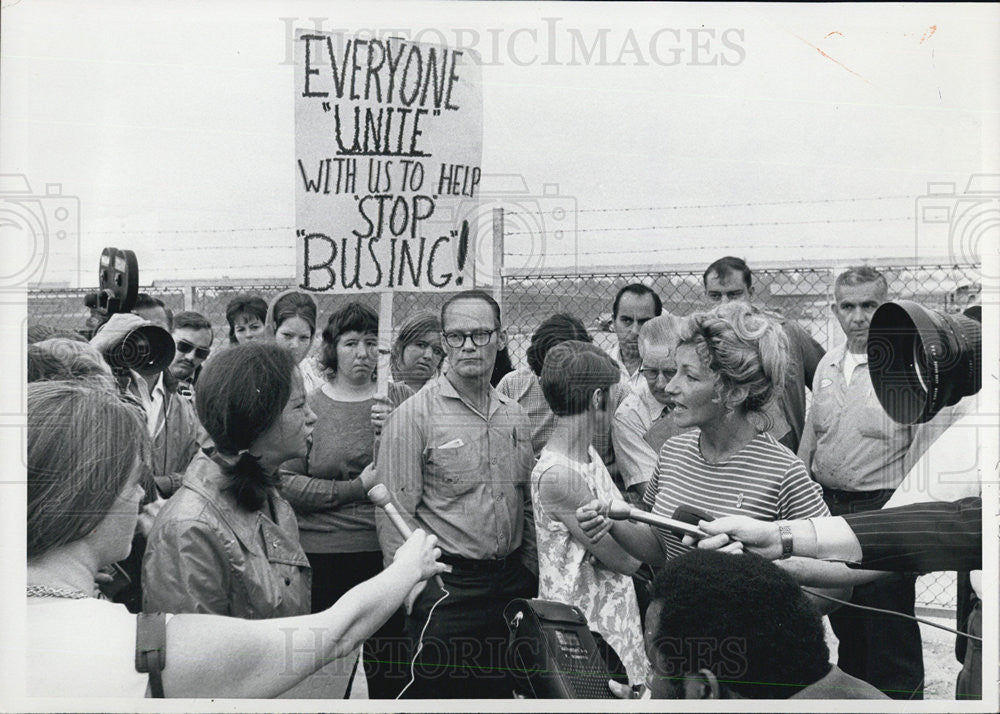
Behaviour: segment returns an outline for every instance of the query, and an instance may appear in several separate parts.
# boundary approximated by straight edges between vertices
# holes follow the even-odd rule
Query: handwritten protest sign
[[[296,32],[295,120],[296,124],[296,234],[297,272],[301,288],[318,292],[351,293],[378,291],[446,291],[471,287],[474,262],[471,255],[476,210],[470,210],[479,194],[482,147],[482,84],[478,58],[468,51],[395,38],[358,38],[343,34],[300,30]]]

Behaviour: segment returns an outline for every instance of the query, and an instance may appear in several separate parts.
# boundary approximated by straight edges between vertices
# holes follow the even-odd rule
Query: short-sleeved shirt
[[[617,345],[610,355],[619,366],[620,372],[620,383],[626,385],[630,391],[636,391],[645,383],[645,379],[638,368],[632,373],[629,372],[621,355],[621,350],[620,345]]]
[[[810,478],[802,462],[768,432],[760,433],[739,451],[722,463],[710,464],[702,456],[699,445],[700,430],[696,429],[670,439],[662,447],[653,477],[648,483],[644,497],[645,503],[655,515],[672,518],[677,507],[683,505],[697,509],[713,519],[730,515],[742,515],[766,521],[809,518],[828,515],[829,511],[823,499],[821,487]],[[672,558],[689,550],[678,537],[668,531],[656,528],[666,558]]]
[[[655,399],[644,379],[622,402],[616,411],[612,426],[612,438],[622,480],[626,488],[647,482],[655,469],[658,450],[664,440],[682,431],[674,426],[668,415],[664,413],[667,407]],[[654,422],[659,422],[665,429],[662,441],[654,446],[647,437]]]
[[[824,356],[815,375],[812,407],[799,450],[799,454],[815,480],[827,488],[857,492],[895,489],[903,479],[905,457],[913,439],[916,427],[897,423],[886,414],[875,393],[866,360],[855,367],[848,383],[844,377],[843,364],[847,346],[839,345]]]
[[[621,494],[592,446],[589,450],[589,463],[582,463],[548,449],[544,450],[532,473],[532,500],[535,517],[539,566],[539,598],[575,605],[583,612],[591,629],[600,633],[615,650],[624,663],[631,682],[638,684],[646,680],[649,666],[644,652],[639,610],[632,578],[591,561],[587,548],[575,538],[561,519],[547,509],[540,496],[542,478],[559,480],[552,483],[561,491],[574,485],[565,481],[571,479],[576,480],[588,490],[591,497],[605,501],[620,499]]]
[[[390,414],[382,433],[377,462],[377,473],[403,517],[437,536],[443,553],[475,560],[505,558],[523,545],[524,564],[536,570],[534,529],[530,498],[530,474],[534,461],[530,443],[531,428],[526,414],[516,402],[490,388],[487,414],[480,413],[457,392],[446,376],[434,378]],[[375,514],[378,536],[385,558],[390,560],[404,539],[379,513]]]

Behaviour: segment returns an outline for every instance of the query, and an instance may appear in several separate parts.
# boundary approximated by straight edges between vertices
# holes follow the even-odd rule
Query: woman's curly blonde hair
[[[744,411],[760,432],[772,427],[772,420],[766,412],[768,406],[782,390],[788,357],[788,341],[781,324],[741,301],[733,301],[720,305],[709,311],[694,313],[683,320],[679,332],[679,344],[693,345],[703,364],[719,377],[722,398],[728,409]]]

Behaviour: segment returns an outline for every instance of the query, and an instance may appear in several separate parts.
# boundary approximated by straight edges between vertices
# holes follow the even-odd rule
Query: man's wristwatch
[[[789,557],[793,554],[793,538],[792,529],[790,525],[786,523],[780,523],[778,527],[781,543],[782,550],[780,558],[785,559]]]

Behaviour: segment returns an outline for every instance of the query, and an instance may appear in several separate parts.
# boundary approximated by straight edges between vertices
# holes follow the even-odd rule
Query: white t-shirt
[[[149,676],[135,671],[136,615],[129,612],[124,605],[94,598],[76,599],[28,597],[27,602],[26,663],[28,696],[85,698],[94,697],[120,697],[145,698]]]
[[[867,352],[853,353],[846,349],[843,362],[844,379],[846,384],[849,384],[854,370],[859,365],[867,363]]]

